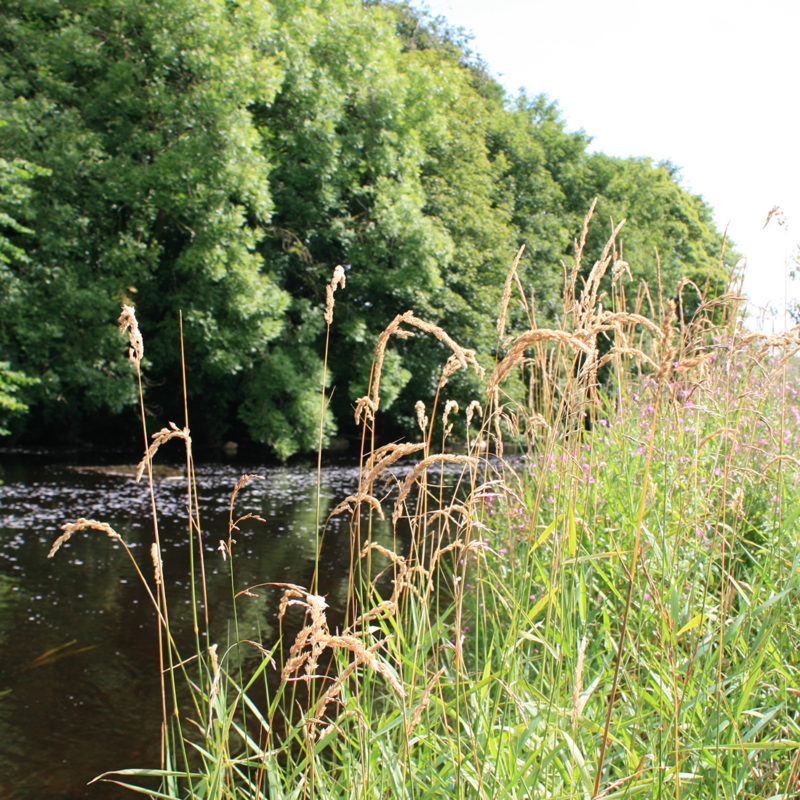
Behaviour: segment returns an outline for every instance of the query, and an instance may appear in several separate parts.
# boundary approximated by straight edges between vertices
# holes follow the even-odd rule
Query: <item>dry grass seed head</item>
[[[341,265],[337,265],[334,269],[333,275],[331,281],[326,287],[326,306],[324,315],[327,325],[331,325],[333,320],[333,309],[335,304],[334,297],[335,290],[340,287],[344,288],[346,284],[346,277],[344,269]]]
[[[265,481],[265,477],[255,474],[245,474],[240,477],[232,491],[229,508],[229,526],[228,541],[226,547],[227,555],[232,555],[231,548],[235,541],[232,536],[234,530],[239,530],[239,524],[249,519],[253,519],[263,523],[267,521],[262,517],[253,513],[247,513],[238,518],[234,522],[233,515],[235,500],[240,490],[251,480],[255,479]],[[225,553],[223,550],[223,559],[225,559]],[[225,545],[222,541],[220,545]]]
[[[134,308],[124,304],[118,322],[121,333],[128,332],[129,342],[128,358],[139,370],[143,356],[143,339],[136,318]]]
[[[456,372],[463,367],[463,362],[456,354],[451,354],[448,358],[443,369],[438,385],[437,390],[440,392],[448,382],[450,377]]]
[[[477,400],[472,400],[468,406],[465,413],[466,423],[466,427],[469,428],[475,413],[482,417],[483,415],[483,409],[481,403]]]
[[[500,384],[516,363],[523,359],[526,349],[537,342],[552,341],[568,346],[591,357],[594,353],[594,349],[575,335],[562,330],[541,328],[527,331],[516,338],[510,350],[494,370],[488,381],[487,393],[491,397],[498,388]]]
[[[419,723],[425,709],[429,704],[434,689],[445,672],[445,668],[441,668],[438,672],[435,673],[426,685],[421,697],[407,721],[405,727],[406,737],[408,738],[413,730]]]
[[[136,475],[136,481],[140,482],[149,461],[151,463],[155,454],[161,446],[171,439],[176,438],[180,438],[185,441],[187,447],[191,447],[191,439],[188,428],[179,429],[175,423],[170,422],[168,427],[163,428],[152,435],[152,442],[143,458],[138,465]]]
[[[218,692],[221,674],[217,650],[219,645],[214,644],[208,647],[208,652],[210,660],[212,675],[213,676],[208,699],[208,719],[204,735],[209,736],[211,731],[216,704],[214,701]]]
[[[417,596],[422,597],[412,578],[415,574],[422,577],[426,593],[432,589],[432,576],[430,572],[420,565],[410,566],[407,560],[393,551],[377,543],[373,542],[366,545],[360,553],[360,558],[364,558],[369,552],[373,550],[383,555],[391,561],[396,571],[393,581],[393,592],[389,602],[396,607],[403,592],[409,591]],[[377,575],[375,581],[379,579],[381,575]]]
[[[459,408],[457,401],[450,399],[446,403],[443,415],[443,426],[448,436],[452,429],[452,425],[448,428],[447,424],[450,413],[458,414]]]
[[[160,586],[163,582],[163,564],[158,546],[156,542],[151,543],[151,558],[154,568],[154,575],[156,584]]]
[[[612,254],[618,235],[626,220],[622,220],[619,224],[614,227],[611,235],[604,246],[600,259],[596,261],[585,282],[580,301],[581,316],[580,325],[585,325],[584,320],[592,315],[597,304],[597,297],[601,281],[612,261]]]
[[[347,681],[362,663],[367,663],[363,658],[359,658],[357,653],[356,660],[347,665],[344,670],[340,673],[320,698],[314,710],[314,714],[318,721],[322,721],[330,703],[341,701],[341,691]],[[385,644],[385,640],[374,643],[367,648],[361,646],[361,652],[371,655]],[[392,671],[388,670],[394,681],[393,689],[401,685]],[[328,641],[328,646],[334,647],[338,646],[339,642],[332,640]],[[400,686],[401,697],[405,697],[405,693]],[[380,674],[385,674],[378,670],[372,669]],[[348,636],[348,640],[355,638]]]
[[[574,241],[574,255],[573,264],[568,277],[566,274],[566,265],[564,265],[565,270],[564,291],[564,313],[566,315],[571,307],[574,307],[575,299],[575,290],[577,282],[577,278],[580,272],[583,252],[588,234],[589,225],[594,213],[599,198],[595,197],[583,221],[580,237]]]
[[[674,324],[677,318],[676,305],[674,300],[670,298],[667,303],[667,311],[661,328],[662,334],[661,348],[662,358],[661,363],[656,378],[657,382],[667,380],[674,366],[677,349],[674,344],[675,333]]]
[[[774,205],[769,211],[767,215],[762,229],[766,229],[772,219],[775,219],[776,223],[779,227],[788,227],[788,224],[786,216],[780,206]]]
[[[310,680],[317,668],[319,657],[325,647],[329,634],[325,612],[329,605],[322,596],[314,595],[299,587],[289,585],[285,590],[279,608],[279,621],[290,605],[303,605],[310,620],[298,633],[289,651],[289,657],[285,663],[281,675],[283,680],[287,680],[304,666],[306,681]]]
[[[684,359],[679,361],[674,364],[674,371],[677,373],[684,373],[696,368],[699,369],[700,374],[703,379],[710,377],[710,367],[714,359],[713,353],[704,353],[693,357]]]
[[[357,492],[356,494],[350,495],[342,500],[330,513],[328,518],[330,519],[346,511],[350,512],[353,517],[356,514],[361,504],[366,503],[375,511],[381,520],[385,520],[383,509],[377,498],[365,492]]]
[[[502,340],[505,332],[506,318],[507,311],[512,291],[512,286],[517,273],[517,269],[525,249],[524,243],[520,248],[515,257],[505,280],[504,289],[501,301],[500,312],[497,321],[497,328],[498,340]]]
[[[46,558],[52,558],[62,545],[67,542],[72,535],[77,532],[86,529],[91,529],[100,531],[106,533],[108,537],[117,540],[124,546],[124,542],[121,536],[108,524],[89,519],[79,518],[75,523],[67,523],[61,526],[63,532],[54,542]]]
[[[377,409],[372,399],[367,396],[362,396],[356,400],[354,417],[356,425],[360,424],[363,418],[365,424],[374,421],[375,413]]]
[[[620,360],[626,356],[633,358],[637,362],[647,364],[654,370],[658,370],[659,366],[653,359],[641,350],[631,347],[618,347],[614,346],[604,355],[598,360],[597,367],[598,370],[608,363],[614,361]]]
[[[629,263],[621,258],[615,260],[612,266],[612,282],[615,283],[622,278],[623,275],[627,274],[632,281],[632,276]]]
[[[618,331],[624,336],[624,332],[623,325],[640,326],[645,328],[652,332],[661,342],[664,337],[664,330],[649,318],[641,314],[624,311],[618,311],[614,312],[606,311],[601,314],[597,320],[597,331],[608,329],[613,329]]]
[[[526,425],[526,431],[535,431],[535,429],[540,428],[550,431],[551,430],[551,426],[542,414],[537,412],[535,412],[528,415]]]
[[[457,527],[464,527],[470,519],[470,513],[465,505],[458,503],[452,503],[446,508],[438,509],[428,512],[427,517],[429,527],[438,519],[444,519],[445,523],[445,528],[449,529],[450,525]],[[455,514],[461,515],[461,520],[460,524],[456,519]]]
[[[415,408],[418,425],[424,436],[427,432],[428,423],[429,421],[425,411],[424,403],[419,399],[415,404]]]
[[[358,617],[356,619],[349,628],[351,630],[357,630],[367,622],[371,621],[378,618],[387,618],[396,614],[397,610],[397,604],[391,600],[383,600],[377,605]]]
[[[389,339],[393,335],[403,338],[413,336],[414,332],[399,327],[405,323],[430,334],[449,347],[460,363],[462,368],[472,367],[478,375],[483,375],[483,369],[478,362],[475,350],[462,347],[439,326],[425,321],[415,315],[411,310],[396,316],[379,337],[375,352],[373,373],[371,385],[372,410],[374,414],[380,404],[380,385],[385,352]]]
[[[364,664],[377,674],[381,675],[398,695],[404,698],[406,694],[395,673],[387,664],[377,658],[370,650],[366,648],[361,640],[351,635],[329,636],[325,642],[325,646],[347,650],[355,656],[357,663]]]
[[[582,711],[586,701],[581,695],[583,688],[583,677],[585,654],[587,647],[588,641],[585,635],[579,645],[573,683],[573,704],[571,718],[572,733],[574,738],[577,727],[578,718]]]
[[[375,480],[393,464],[406,455],[417,453],[425,449],[425,443],[410,443],[398,444],[392,443],[378,449],[368,457],[360,483],[364,489],[370,487]]]
[[[431,455],[419,462],[404,480],[400,488],[395,504],[392,520],[395,525],[401,514],[402,508],[414,484],[427,470],[433,464],[437,463],[441,464],[448,463],[461,464],[477,468],[480,464],[480,459],[474,456],[444,453]]]
[[[319,699],[315,708],[314,713],[315,719],[321,723],[328,708],[332,703],[340,701],[342,688],[351,675],[355,672],[359,664],[359,661],[353,661],[336,677]]]
[[[282,621],[290,605],[306,605],[304,599],[308,593],[303,587],[294,584],[286,583],[270,583],[269,585],[273,585],[280,586],[284,588],[279,604],[278,621]]]

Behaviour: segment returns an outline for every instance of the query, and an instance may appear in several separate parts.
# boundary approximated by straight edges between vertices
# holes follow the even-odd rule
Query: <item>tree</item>
[[[323,435],[352,426],[352,404],[366,391],[375,338],[392,317],[409,309],[477,350],[488,367],[497,349],[495,318],[506,272],[520,244],[527,244],[520,277],[536,294],[541,321],[553,321],[560,304],[561,260],[571,258],[571,243],[595,195],[601,198],[586,252],[589,263],[608,233],[605,220],[625,216],[624,255],[652,278],[657,248],[667,282],[686,272],[718,291],[725,276],[717,261],[719,240],[706,204],[685,192],[670,167],[588,153],[589,136],[567,130],[556,106],[544,98],[508,97],[462,34],[398,1],[318,0],[8,0],[0,9],[0,145],[10,164],[39,163],[45,170],[24,176],[29,191],[14,217],[29,229],[6,224],[0,351],[8,394],[11,374],[42,376],[39,385],[23,387],[39,429],[86,432],[135,401],[135,384],[114,324],[121,303],[134,304],[145,339],[147,408],[164,422],[182,416],[177,316],[182,311],[194,437],[248,436],[283,458],[316,445],[322,372],[324,288],[337,264],[346,265],[349,283],[337,301],[328,362],[332,409]],[[382,418],[409,430],[416,399],[431,400],[447,353],[438,341],[393,341],[383,369]],[[447,386],[461,400],[473,399],[476,386],[464,378]]]
[[[0,132],[2,151],[34,159],[52,173],[35,179],[30,211],[38,223],[28,248],[30,262],[13,266],[19,291],[2,326],[5,353],[26,372],[43,376],[36,396],[40,416],[53,426],[76,423],[89,412],[118,411],[133,399],[133,384],[113,322],[123,301],[138,304],[153,372],[178,387],[177,311],[184,310],[188,362],[204,378],[189,385],[194,394],[215,395],[217,417],[231,399],[227,383],[251,364],[259,346],[278,334],[288,298],[264,267],[256,246],[273,207],[265,187],[269,168],[247,109],[256,99],[269,100],[280,76],[266,49],[271,26],[269,8],[260,2],[229,4],[220,0],[160,0],[159,4],[117,0],[11,0],[0,12],[0,45],[3,79],[0,91],[0,113],[8,123]],[[173,388],[149,391],[151,402],[175,412]]]
[[[19,158],[10,161],[0,156],[0,332],[9,312],[14,306],[19,290],[19,283],[11,267],[13,263],[26,264],[29,260],[24,249],[12,242],[9,236],[23,237],[31,233],[30,229],[20,222],[19,217],[24,217],[31,194],[29,183],[33,177],[46,175],[47,171]],[[0,359],[0,436],[9,435],[12,431],[7,427],[12,419],[25,414],[29,408],[24,399],[24,389],[38,383],[35,379],[18,370],[12,369],[10,362]],[[3,353],[2,338],[0,338],[0,357]]]

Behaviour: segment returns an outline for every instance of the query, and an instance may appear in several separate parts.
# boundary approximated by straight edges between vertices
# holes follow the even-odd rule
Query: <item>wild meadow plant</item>
[[[236,616],[256,590],[236,582],[236,496],[255,475],[242,476],[230,500],[230,536],[219,548],[229,566],[234,615],[230,642],[211,642],[204,565],[211,549],[197,518],[188,419],[147,439],[142,467],[149,473],[156,449],[174,437],[184,442],[187,462],[187,544],[191,553],[194,647],[183,653],[172,634],[154,513],[153,581],[136,565],[155,608],[161,655],[163,764],[157,770],[120,770],[101,777],[156,798],[465,798],[791,798],[800,792],[799,528],[798,459],[797,332],[766,338],[743,331],[734,298],[697,303],[691,316],[682,310],[686,281],[672,300],[654,299],[645,288],[628,300],[629,266],[618,257],[614,235],[590,271],[580,263],[588,217],[565,281],[560,324],[541,328],[513,264],[500,305],[497,360],[485,376],[486,392],[463,409],[445,396],[449,379],[459,368],[485,374],[476,354],[410,311],[395,317],[378,341],[369,388],[355,409],[362,434],[359,486],[330,515],[349,514],[351,563],[344,622],[332,629],[328,601],[317,586],[281,585],[278,619],[300,621],[275,642],[242,638]],[[431,407],[418,403],[419,442],[381,444],[376,437],[383,358],[393,338],[433,335],[450,351]],[[130,308],[121,319],[131,338],[131,358],[139,373],[143,343]],[[507,319],[515,289],[526,331],[506,339]],[[66,528],[59,545],[78,529],[93,527],[119,538],[105,523],[83,520]],[[332,325],[333,296],[344,275],[333,275],[325,320]]]

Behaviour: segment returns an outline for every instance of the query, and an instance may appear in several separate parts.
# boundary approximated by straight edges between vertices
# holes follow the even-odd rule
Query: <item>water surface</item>
[[[129,476],[75,470],[75,464],[44,457],[0,455],[0,714],[0,796],[11,800],[118,797],[127,793],[102,784],[86,785],[94,776],[117,767],[158,766],[160,705],[156,629],[153,610],[124,550],[100,531],[77,532],[51,560],[45,558],[63,523],[86,517],[111,524],[130,546],[147,577],[151,576],[150,547],[153,537],[151,502],[145,480],[138,484]],[[309,586],[315,567],[316,472],[312,464],[263,467],[254,464],[198,464],[196,478],[212,615],[211,638],[223,646],[231,633],[227,630],[231,596],[229,566],[217,548],[221,539],[227,539],[230,493],[242,473],[256,473],[265,479],[250,481],[237,496],[236,515],[257,514],[267,521],[246,520],[234,537],[236,590],[268,581],[284,581]],[[185,481],[181,477],[157,479],[155,491],[171,614],[191,654],[188,536]],[[322,546],[320,586],[334,606],[344,595],[349,564],[349,535],[344,518],[331,521]],[[263,587],[242,606],[242,635],[270,639],[275,633],[278,587]],[[321,513],[323,520],[334,504],[355,489],[358,471],[352,466],[328,466],[322,474]]]

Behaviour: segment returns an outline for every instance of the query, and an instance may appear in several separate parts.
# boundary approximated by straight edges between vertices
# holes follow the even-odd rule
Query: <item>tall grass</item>
[[[351,563],[344,621],[332,630],[328,602],[313,586],[282,585],[277,617],[286,628],[277,642],[243,640],[234,619],[230,642],[210,642],[203,557],[209,553],[196,512],[188,419],[147,439],[143,468],[149,473],[156,448],[177,437],[186,447],[188,536],[195,613],[193,650],[183,653],[171,631],[155,516],[152,579],[136,565],[154,606],[161,652],[163,765],[157,770],[122,770],[100,776],[155,798],[300,798],[791,798],[800,794],[800,579],[798,468],[797,331],[767,339],[743,330],[736,295],[708,302],[686,281],[669,300],[634,286],[628,265],[617,257],[615,234],[590,270],[581,263],[585,226],[566,274],[560,324],[541,328],[513,265],[500,306],[497,361],[485,374],[474,353],[411,312],[397,315],[378,340],[370,387],[355,409],[362,432],[359,484],[332,513],[350,515]],[[394,336],[434,335],[450,352],[431,408],[418,403],[419,441],[379,445],[376,436],[383,357]],[[234,613],[256,590],[235,581],[236,496],[253,476],[247,475],[235,486],[230,503],[230,536],[219,548],[230,566]],[[446,398],[448,379],[460,368],[482,373],[486,391],[464,410]],[[142,343],[131,309],[123,316],[138,373]],[[90,526],[120,537],[103,523],[81,520],[60,538]],[[525,329],[506,339],[509,311]]]

